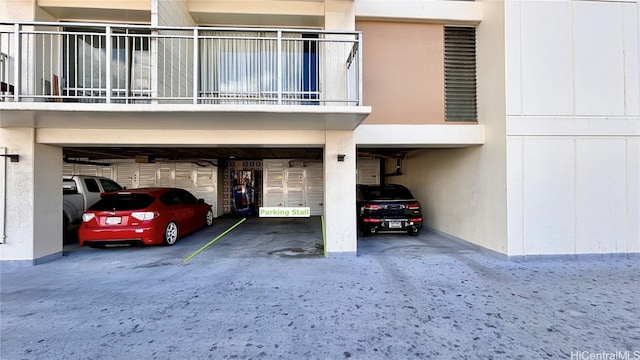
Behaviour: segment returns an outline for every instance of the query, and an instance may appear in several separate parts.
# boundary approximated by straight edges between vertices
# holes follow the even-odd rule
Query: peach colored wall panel
[[[444,123],[444,57],[443,26],[438,24],[378,22],[360,21],[356,23],[356,29],[363,32],[363,80],[364,104],[372,107],[372,114],[365,120],[365,124],[417,124]]]

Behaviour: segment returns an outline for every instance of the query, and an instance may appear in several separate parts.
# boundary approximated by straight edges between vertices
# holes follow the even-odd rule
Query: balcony
[[[196,27],[162,27],[109,25],[94,23],[0,23],[0,127],[17,126],[52,127],[82,126],[81,122],[70,124],[68,120],[98,113],[113,117],[104,127],[112,127],[127,123],[128,114],[136,112],[136,119],[178,118],[200,122],[206,118],[210,126],[221,128],[241,128],[250,123],[254,127],[294,129],[353,129],[369,114],[370,108],[362,105],[362,79],[361,34],[357,32],[342,32],[278,29]]]

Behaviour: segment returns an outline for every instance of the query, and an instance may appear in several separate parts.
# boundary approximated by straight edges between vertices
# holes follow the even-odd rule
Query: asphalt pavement
[[[509,261],[427,231],[416,237],[395,234],[379,235],[359,239],[357,256],[323,257],[320,219],[249,219],[209,246],[202,248],[239,220],[221,217],[213,226],[179,240],[174,246],[91,248],[68,244],[61,259],[34,266],[15,266],[5,263],[0,267],[0,360],[37,359],[459,359],[597,359],[640,359],[640,257],[632,256],[538,259],[522,262]]]

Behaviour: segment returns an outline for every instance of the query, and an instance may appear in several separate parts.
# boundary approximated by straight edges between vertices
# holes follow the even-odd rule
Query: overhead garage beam
[[[314,130],[310,131],[260,130],[246,130],[242,131],[220,130],[133,130],[114,129],[106,131],[101,129],[37,129],[36,136],[36,143],[66,146],[96,145],[105,146],[224,146],[232,145],[237,146],[272,147],[295,146],[322,146],[325,142],[325,131]]]
[[[264,130],[354,130],[371,112],[371,106],[326,106],[284,105],[217,105],[199,104],[195,105],[175,104],[125,104],[55,103],[12,102],[4,103],[0,111],[0,127],[51,128],[109,129],[113,128],[134,130],[157,129],[178,130],[182,129],[203,130],[243,130],[247,129]]]

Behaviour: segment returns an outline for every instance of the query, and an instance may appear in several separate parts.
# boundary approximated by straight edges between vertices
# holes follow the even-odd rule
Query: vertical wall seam
[[[574,221],[574,229],[573,238],[574,250],[574,254],[577,254],[578,240],[578,226],[579,222],[578,211],[578,139],[574,138],[573,141],[574,148],[573,159],[573,199],[574,215],[573,213]]]
[[[521,141],[520,148],[521,175],[520,188],[520,192],[521,220],[520,218],[521,226],[521,234],[522,252],[522,256],[526,255],[525,227],[525,203],[524,199],[525,195],[525,144],[526,138],[523,137]]]
[[[630,172],[631,168],[630,164],[631,164],[629,157],[629,150],[630,144],[629,139],[624,139],[625,147],[625,182],[624,199],[625,199],[623,224],[624,238],[624,248],[627,251],[632,251],[630,244],[628,223],[630,219],[630,213],[631,213],[629,196],[630,192]],[[618,243],[616,240],[615,245],[615,250],[618,251]]]
[[[518,13],[519,17],[518,21],[519,31],[519,60],[518,58],[519,63],[520,91],[519,98],[520,96],[519,103],[520,101],[519,112],[521,117],[525,115],[524,108],[524,81],[523,56],[523,48],[522,44],[524,44],[522,24],[523,20],[522,14],[522,10],[523,4],[519,2],[519,11]],[[524,142],[523,144],[523,151],[524,149]]]
[[[621,28],[622,50],[622,70],[623,74],[622,78],[623,82],[623,112],[624,116],[628,116],[628,109],[627,98],[628,94],[627,87],[627,55],[625,37],[625,31],[624,10],[624,6],[620,6],[620,18]]]
[[[571,89],[572,97],[572,117],[575,118],[577,113],[576,108],[577,104],[576,97],[576,55],[575,32],[575,5],[573,2],[570,4],[570,8],[571,36],[571,51],[572,77],[571,81],[572,85]]]

